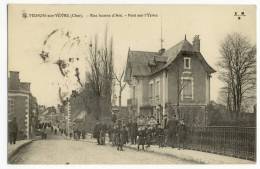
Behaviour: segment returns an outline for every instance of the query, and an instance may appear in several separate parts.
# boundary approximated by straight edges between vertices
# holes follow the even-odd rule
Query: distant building
[[[11,71],[10,71],[8,75],[8,121],[12,120],[14,116],[15,117],[16,117],[18,125],[18,139],[28,139],[32,137],[33,131],[38,120],[38,109],[37,100],[36,98],[32,96],[30,89],[30,83],[26,82],[21,82],[19,78],[19,72]]]
[[[175,114],[178,118],[182,118],[191,124],[204,125],[206,124],[206,112],[205,108],[210,100],[210,82],[211,74],[216,71],[210,66],[208,64],[200,52],[200,41],[199,36],[195,36],[192,44],[187,40],[185,35],[185,39],[167,50],[163,49],[159,50],[159,52],[133,51],[129,49],[124,80],[128,83],[130,90],[130,98],[127,103],[130,111],[130,115],[133,119],[140,115],[156,117],[156,120],[161,123],[166,116],[170,120]]]

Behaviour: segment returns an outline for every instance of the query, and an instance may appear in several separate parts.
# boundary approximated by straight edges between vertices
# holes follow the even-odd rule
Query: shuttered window
[[[192,79],[183,79],[183,96],[184,100],[186,98],[191,98],[192,100],[193,96],[193,92],[192,89],[193,91],[192,83]]]

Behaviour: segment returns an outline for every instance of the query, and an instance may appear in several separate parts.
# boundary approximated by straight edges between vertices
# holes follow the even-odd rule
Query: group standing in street
[[[186,141],[187,129],[183,119],[177,119],[175,115],[174,118],[170,120],[169,119],[165,125],[159,123],[155,125],[139,124],[134,121],[130,121],[129,123],[125,123],[121,120],[117,120],[110,125],[105,125],[107,124],[101,122],[97,122],[94,128],[93,136],[97,141],[97,145],[106,145],[106,136],[108,133],[108,142],[111,142],[112,146],[116,147],[117,151],[123,151],[123,146],[129,144],[136,145],[138,151],[147,149],[152,145],[157,145],[161,148],[168,146],[173,148],[184,149]],[[38,124],[38,128],[40,129],[42,139],[47,139],[47,129],[51,131],[55,135],[59,135],[57,134],[68,136],[72,139],[77,140],[81,139],[85,139],[86,132],[76,127],[71,130],[71,132],[67,133],[66,129],[60,128],[59,125],[52,124],[48,122],[43,122]],[[13,118],[13,120],[9,122],[9,140],[10,144],[15,144],[17,136],[18,129],[17,125],[16,118]]]
[[[137,145],[137,150],[144,150],[152,145],[156,144],[161,148],[166,147],[164,146],[169,146],[173,148],[185,148],[187,129],[183,119],[178,120],[175,116],[172,120],[169,120],[165,126],[158,124],[153,126],[149,125],[139,125],[135,122],[130,121],[128,124],[124,124],[123,122],[118,120],[111,125],[107,127],[104,123],[97,122],[94,128],[93,137],[96,138],[98,145],[105,145],[106,133],[108,134],[108,140],[112,145],[116,147],[118,151],[123,151],[124,145],[128,144]]]

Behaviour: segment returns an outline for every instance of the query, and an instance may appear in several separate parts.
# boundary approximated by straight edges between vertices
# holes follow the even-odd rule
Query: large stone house
[[[28,139],[32,137],[34,133],[35,126],[37,126],[38,118],[38,108],[37,99],[31,94],[30,87],[30,83],[26,82],[21,82],[19,76],[19,72],[11,71],[8,74],[8,122],[10,122],[15,116],[18,126],[18,139]]]
[[[207,122],[206,106],[210,100],[210,82],[211,74],[215,72],[213,68],[209,66],[200,51],[200,41],[199,36],[195,36],[192,44],[187,40],[185,34],[185,39],[168,49],[160,49],[159,52],[133,51],[129,49],[124,80],[128,83],[130,90],[130,97],[127,101],[130,113],[133,119],[140,115],[156,117],[157,121],[161,123],[164,118],[170,119],[174,116],[183,119],[190,124],[197,125],[205,125]]]

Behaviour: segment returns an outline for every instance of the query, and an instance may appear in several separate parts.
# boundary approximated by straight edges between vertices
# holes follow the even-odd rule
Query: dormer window
[[[191,58],[189,57],[184,57],[184,69],[191,69]]]

